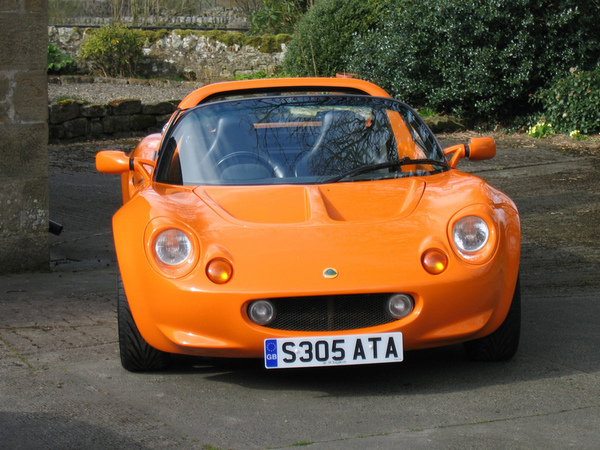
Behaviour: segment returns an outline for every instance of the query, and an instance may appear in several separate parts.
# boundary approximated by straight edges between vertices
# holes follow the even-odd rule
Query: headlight
[[[176,266],[186,261],[192,253],[192,244],[187,234],[180,230],[176,229],[168,229],[159,233],[155,239],[154,246],[155,254],[159,261],[168,266]]]
[[[482,249],[488,241],[490,233],[487,223],[481,218],[477,216],[466,216],[457,221],[454,225],[452,234],[455,245],[460,252],[467,253],[474,253]]]
[[[169,278],[179,278],[188,275],[198,263],[201,253],[200,243],[195,234],[186,224],[180,223],[168,218],[161,217],[151,220],[148,224],[144,233],[146,255],[149,263],[160,274]]]
[[[498,224],[494,211],[489,206],[481,204],[474,204],[464,208],[455,214],[453,218],[449,221],[447,230],[449,239],[454,253],[461,259],[466,262],[479,265],[487,263],[495,255],[498,248],[499,241]]]

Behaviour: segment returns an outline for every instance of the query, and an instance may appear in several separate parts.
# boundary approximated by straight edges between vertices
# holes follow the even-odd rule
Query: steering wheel
[[[248,163],[260,165],[267,169],[272,176],[283,179],[284,175],[281,169],[275,164],[273,162],[262,156],[248,151],[238,151],[226,155],[217,162],[215,166],[219,171],[221,171],[232,165]]]

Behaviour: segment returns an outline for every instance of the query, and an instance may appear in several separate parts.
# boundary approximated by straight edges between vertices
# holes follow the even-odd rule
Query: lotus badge
[[[337,277],[338,276],[338,272],[336,269],[332,268],[328,268],[323,271],[323,275],[325,278],[332,279]]]

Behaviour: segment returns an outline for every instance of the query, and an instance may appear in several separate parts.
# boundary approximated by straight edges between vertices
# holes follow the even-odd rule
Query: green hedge
[[[373,0],[321,0],[311,7],[296,26],[293,40],[289,43],[283,66],[286,72],[298,76],[331,76],[339,72],[348,72],[344,59],[351,46],[354,33],[366,32],[377,20]]]
[[[567,76],[557,78],[550,88],[541,90],[533,97],[533,101],[541,105],[545,122],[552,125],[554,130],[565,134],[575,132],[588,134],[600,131],[600,67],[592,71],[584,71],[572,69]]]
[[[528,102],[529,95],[548,86],[557,73],[566,73],[570,67],[593,68],[600,56],[600,27],[596,24],[600,11],[594,2],[579,0],[480,0],[466,2],[462,0],[401,0],[385,3],[386,10],[377,26],[355,39],[353,48],[346,50],[348,69],[376,82],[396,96],[416,106],[426,106],[434,109],[477,119],[500,120],[531,113],[534,105]]]

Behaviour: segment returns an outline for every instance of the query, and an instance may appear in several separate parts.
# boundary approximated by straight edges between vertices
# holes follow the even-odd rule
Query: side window
[[[165,146],[160,159],[161,159],[158,169],[156,177],[157,182],[182,185],[182,175],[177,142],[173,136],[171,136]]]
[[[395,139],[397,147],[397,155],[394,159],[401,159],[405,157],[408,157],[412,159],[420,159],[426,157],[425,151],[422,147],[420,143],[416,144],[413,128],[408,121],[405,114],[401,114],[399,111],[387,110],[387,114]]]
[[[437,147],[435,138],[427,126],[422,120],[422,119],[409,110],[405,114],[405,121],[414,141],[424,152],[427,158],[439,158],[441,155],[436,154]]]

